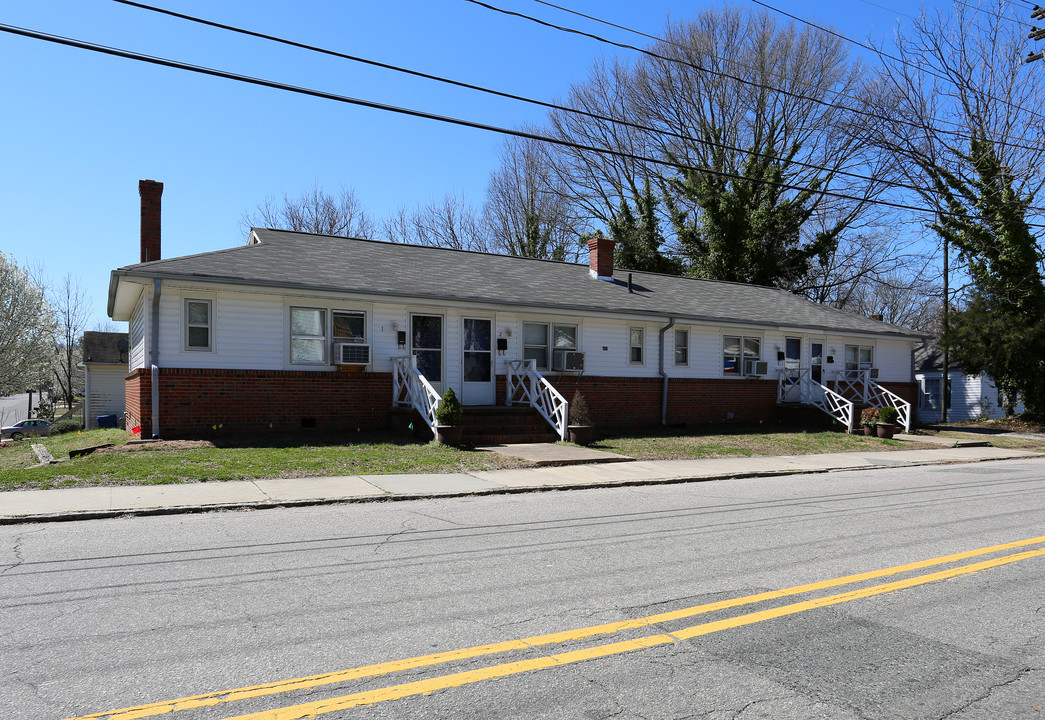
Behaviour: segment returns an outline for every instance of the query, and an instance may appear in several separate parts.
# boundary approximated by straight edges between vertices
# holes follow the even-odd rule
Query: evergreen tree
[[[656,210],[659,202],[647,182],[641,193],[633,188],[634,210],[626,198],[622,198],[618,209],[610,219],[608,228],[612,239],[616,241],[614,253],[614,265],[620,268],[669,274],[681,274],[684,268],[682,262],[664,255],[661,249],[664,240]]]
[[[976,175],[967,180],[938,167],[926,167],[949,210],[933,227],[939,235],[954,244],[974,283],[966,309],[956,314],[947,337],[953,359],[969,374],[988,373],[1005,395],[1009,411],[1017,396],[1023,399],[1027,416],[1045,418],[1045,283],[1041,274],[1042,252],[1024,216],[1031,198],[1021,198],[1013,187],[1013,180],[1001,163],[992,143],[981,136],[972,139],[970,154],[965,157]]]
[[[817,233],[810,243],[803,240],[802,227],[815,211],[816,192],[824,180],[815,178],[799,193],[782,186],[789,183],[784,172],[799,151],[799,144],[793,145],[785,157],[779,157],[771,143],[758,152],[750,151],[738,177],[731,176],[722,153],[717,153],[713,167],[689,171],[673,183],[679,194],[701,210],[694,218],[673,203],[669,205],[679,242],[690,262],[690,274],[704,278],[786,288],[795,287],[808,277],[813,261],[822,263],[837,246],[841,225],[828,232]]]

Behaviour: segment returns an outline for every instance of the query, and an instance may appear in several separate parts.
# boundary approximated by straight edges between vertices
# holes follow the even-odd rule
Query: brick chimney
[[[588,245],[590,256],[590,275],[603,280],[612,281],[613,277],[614,240],[598,235],[589,239]]]
[[[163,189],[163,183],[151,180],[139,180],[139,189],[141,210],[140,229],[140,250],[142,263],[161,259],[161,197]]]
[[[877,313],[869,315],[870,319],[877,321],[883,321],[883,314]]]

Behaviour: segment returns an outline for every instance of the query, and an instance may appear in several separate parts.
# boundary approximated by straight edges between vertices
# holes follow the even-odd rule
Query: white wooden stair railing
[[[416,355],[392,357],[394,370],[393,385],[393,405],[400,407],[413,407],[432,431],[434,438],[436,425],[435,412],[441,400],[439,395],[418,369]]]
[[[839,393],[812,379],[810,368],[802,370],[786,369],[779,371],[778,388],[778,403],[793,402],[814,406],[843,424],[850,434],[854,428],[854,404]]]
[[[534,360],[507,361],[506,394],[506,405],[525,404],[535,408],[553,428],[561,439],[565,441],[567,434],[568,404],[564,397],[537,371]]]
[[[836,391],[858,399],[864,404],[877,407],[894,406],[898,412],[898,421],[904,428],[906,432],[910,432],[912,419],[912,405],[899,396],[880,385],[871,378],[871,371],[867,369],[852,371],[839,371],[836,376],[835,383]]]

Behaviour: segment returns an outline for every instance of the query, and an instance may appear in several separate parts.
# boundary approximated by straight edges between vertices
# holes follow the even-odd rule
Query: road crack
[[[1002,688],[1018,683],[1027,675],[1032,672],[1033,668],[1026,666],[1018,671],[1014,678],[988,686],[982,694],[970,700],[963,705],[950,712],[940,716],[940,720],[953,717],[974,705],[987,699],[996,691]]]

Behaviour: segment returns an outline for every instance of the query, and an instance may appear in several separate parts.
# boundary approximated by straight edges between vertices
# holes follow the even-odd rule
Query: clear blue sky
[[[163,255],[168,257],[231,247],[244,241],[239,220],[267,196],[298,193],[314,183],[329,191],[350,186],[378,223],[401,204],[411,208],[452,191],[480,204],[502,140],[499,135],[202,76],[0,33],[2,171],[0,175],[0,248],[23,264],[42,264],[52,280],[74,273],[89,293],[98,322],[104,320],[109,270],[138,261],[138,179],[163,181]],[[155,0],[156,5],[188,14],[539,99],[553,100],[585,77],[593,61],[612,50],[592,40],[547,29],[458,0],[343,0],[247,1]],[[509,127],[542,121],[540,109],[188,23],[107,0],[33,0],[6,4],[0,14],[3,23],[290,84]],[[855,39],[889,36],[914,8],[906,2],[776,0],[775,7],[831,26]],[[682,19],[719,4],[664,1],[562,0],[564,6],[651,34],[659,34],[667,18]],[[492,0],[492,4],[644,47],[647,40],[526,0]]]

